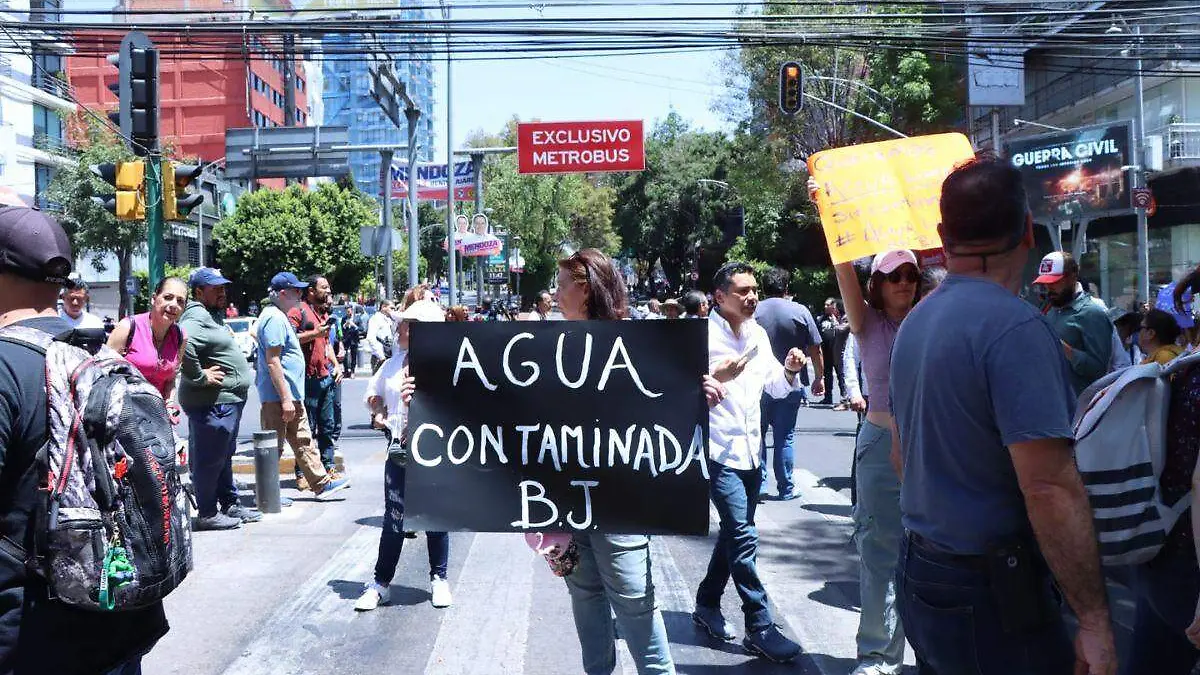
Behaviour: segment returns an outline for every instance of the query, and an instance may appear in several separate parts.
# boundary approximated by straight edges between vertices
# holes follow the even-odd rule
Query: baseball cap
[[[277,291],[289,288],[302,289],[307,288],[310,284],[300,281],[292,272],[280,272],[271,279],[270,286],[270,290]]]
[[[1066,258],[1062,252],[1051,252],[1042,258],[1038,270],[1038,277],[1034,280],[1033,284],[1048,284],[1055,283],[1062,279],[1065,274]]]
[[[441,322],[445,322],[445,312],[440,305],[430,300],[420,300],[413,303],[400,314],[400,321]]]
[[[918,261],[915,255],[911,250],[903,249],[896,249],[877,254],[872,261],[871,266],[871,273],[879,272],[887,274],[897,269],[904,264],[911,264],[919,269]]]
[[[0,269],[36,281],[60,284],[66,284],[73,265],[73,254],[69,240],[59,223],[43,212],[26,207],[12,206],[0,206]]]
[[[197,287],[224,285],[231,283],[231,281],[223,276],[220,270],[208,267],[201,267],[193,271],[189,279],[190,286]]]

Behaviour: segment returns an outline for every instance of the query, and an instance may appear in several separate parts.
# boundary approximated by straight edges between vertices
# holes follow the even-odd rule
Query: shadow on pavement
[[[861,601],[859,593],[859,583],[855,581],[843,581],[839,582],[828,582],[821,588],[809,594],[809,598],[824,605],[857,612],[861,610]]]
[[[429,601],[430,595],[429,591],[392,583],[389,588],[391,596],[387,605],[410,606],[419,605]],[[355,600],[363,593],[364,582],[339,579],[334,579],[327,582],[328,587],[343,600]]]
[[[355,520],[355,523],[359,525],[382,528],[383,520],[383,516],[379,515],[380,516],[373,516],[363,517]]]
[[[822,478],[817,482],[817,486],[839,491],[843,490],[850,489],[852,480],[848,477],[843,477],[839,476],[835,477],[831,477]]]
[[[805,510],[823,514],[850,518],[852,509],[851,505],[835,504],[804,504],[801,508]]]

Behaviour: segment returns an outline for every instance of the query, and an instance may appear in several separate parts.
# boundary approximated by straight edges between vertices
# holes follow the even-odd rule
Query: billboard
[[[1035,218],[1044,221],[1082,220],[1113,212],[1131,210],[1131,187],[1123,168],[1135,163],[1132,154],[1132,128],[1129,120],[1010,140],[1005,147],[1007,157],[1020,170],[1028,195],[1029,205]]]
[[[1003,48],[972,43],[968,47],[968,103],[973,106],[1022,106],[1025,102],[1024,62],[1023,49]]]
[[[434,200],[445,201],[447,197],[447,164],[417,164],[417,196],[419,200]],[[470,159],[454,163],[454,181],[455,189],[454,196],[456,201],[468,201],[474,199],[474,174]],[[391,165],[392,196],[399,199],[408,198],[409,168],[406,161],[396,161]]]

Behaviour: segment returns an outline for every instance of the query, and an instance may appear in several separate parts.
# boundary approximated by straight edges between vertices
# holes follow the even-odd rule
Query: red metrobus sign
[[[583,173],[592,172],[640,171],[645,169],[645,153],[642,120],[626,121],[556,122],[522,123],[518,125],[518,154],[519,174]]]

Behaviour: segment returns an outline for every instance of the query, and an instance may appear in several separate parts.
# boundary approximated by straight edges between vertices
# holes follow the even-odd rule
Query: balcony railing
[[[1163,166],[1175,166],[1200,162],[1200,123],[1174,123],[1146,133],[1150,136],[1162,136]]]
[[[54,75],[41,72],[36,72],[31,79],[34,87],[62,99],[72,99],[73,89],[67,82]]]
[[[34,148],[48,153],[60,155],[68,155],[72,149],[64,138],[44,133],[35,133],[32,140]]]

